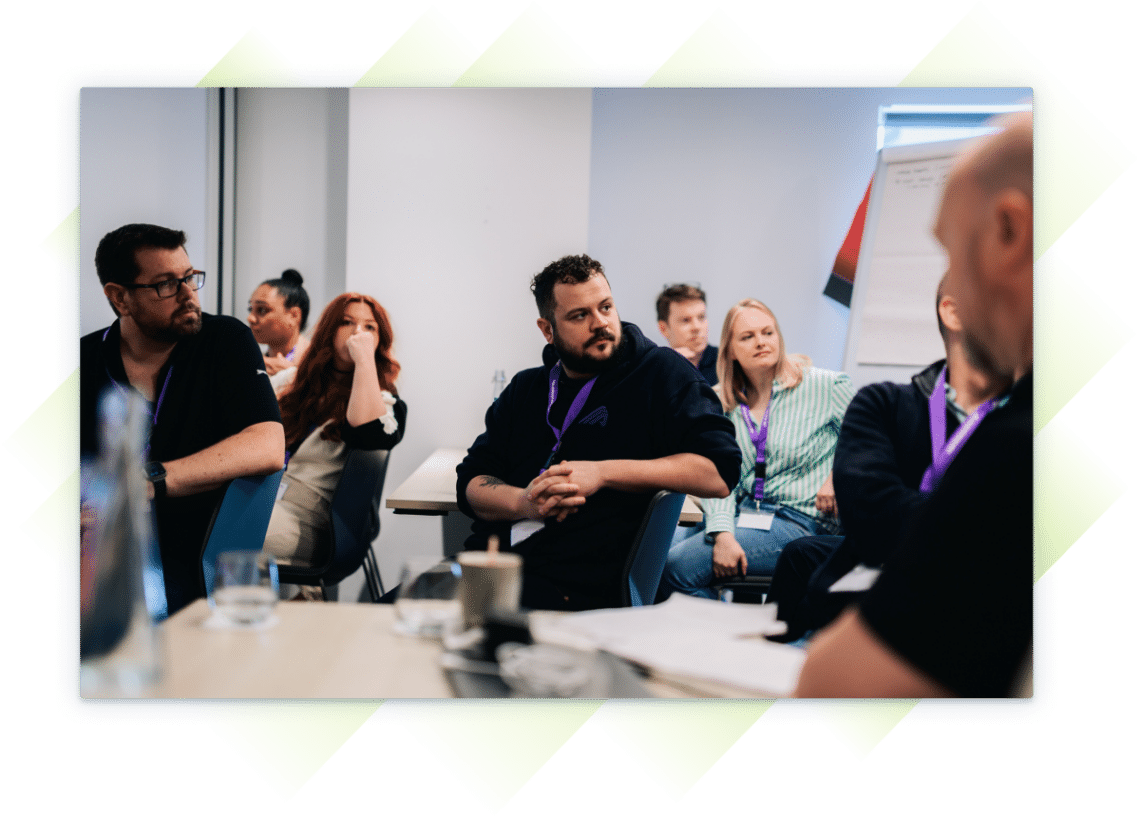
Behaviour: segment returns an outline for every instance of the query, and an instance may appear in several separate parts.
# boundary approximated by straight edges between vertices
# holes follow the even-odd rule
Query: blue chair
[[[662,490],[652,498],[630,551],[624,573],[622,586],[623,602],[624,606],[637,606],[653,604],[664,569],[674,532],[677,527],[685,497],[684,493]]]
[[[332,528],[332,544],[326,557],[311,566],[299,565],[279,566],[280,581],[304,585],[320,585],[324,599],[336,598],[329,593],[337,584],[363,566],[368,590],[373,602],[378,602],[384,592],[372,544],[380,529],[380,505],[389,457],[389,450],[350,450],[330,505]]]
[[[258,551],[262,549],[277,493],[285,469],[281,469],[269,475],[260,477],[242,477],[231,480],[208,528],[201,559],[203,573],[204,591],[207,595],[213,587],[216,557],[224,551],[249,550]]]

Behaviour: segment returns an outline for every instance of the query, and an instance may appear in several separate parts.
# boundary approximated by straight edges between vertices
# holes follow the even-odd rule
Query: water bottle
[[[497,400],[506,386],[506,381],[505,370],[498,369],[494,371],[492,383],[492,401]]]
[[[80,659],[81,694],[87,697],[142,695],[159,680],[161,668],[161,645],[145,601],[143,569],[155,542],[154,527],[147,495],[141,455],[148,421],[145,402],[138,394],[110,388],[99,403],[100,453],[98,462],[82,464]]]

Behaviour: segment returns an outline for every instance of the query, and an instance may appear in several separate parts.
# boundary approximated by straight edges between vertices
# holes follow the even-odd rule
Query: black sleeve
[[[485,414],[485,430],[476,439],[468,450],[467,454],[457,467],[456,497],[459,509],[462,513],[474,519],[478,517],[466,499],[466,489],[471,480],[481,475],[493,476],[506,481],[509,467],[505,454],[508,449],[509,427],[522,389],[517,375],[496,400],[491,403]]]
[[[222,347],[215,356],[220,396],[224,396],[224,405],[219,408],[229,428],[229,436],[255,424],[270,421],[281,422],[280,410],[268,376],[265,371],[264,358],[248,327],[235,319],[227,318],[221,326],[219,341]]]
[[[899,428],[898,387],[893,384],[876,384],[860,389],[851,402],[843,420],[834,456],[833,481],[841,522],[853,548],[865,564],[880,565],[897,544],[905,528],[925,502],[927,496],[917,488],[922,474],[914,475],[913,463],[930,463],[929,440],[924,452],[902,452],[900,446],[916,446],[922,439]]]
[[[1032,433],[1030,412],[1017,427],[1007,423],[981,426],[962,449],[875,584],[859,603],[864,621],[892,650],[960,696],[1002,697],[1008,695],[1031,641],[1033,566],[1032,539]]]
[[[382,421],[378,419],[353,427],[346,421],[340,428],[341,438],[350,449],[374,450],[394,448],[403,438],[406,426],[406,405],[401,399],[397,398],[396,403],[391,407],[398,424],[396,431],[390,434],[385,431]]]
[[[670,401],[670,410],[666,415],[666,451],[670,453],[694,453],[706,457],[713,463],[728,489],[732,490],[739,482],[742,456],[736,441],[734,425],[724,413],[715,393],[705,380],[699,377],[687,378],[674,393]]]

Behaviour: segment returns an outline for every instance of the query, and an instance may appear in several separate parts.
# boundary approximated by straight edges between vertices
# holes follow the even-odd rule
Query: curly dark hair
[[[387,313],[373,297],[351,292],[335,297],[324,310],[314,330],[310,345],[299,363],[293,384],[279,398],[287,445],[298,443],[310,433],[312,427],[332,421],[321,433],[322,439],[337,441],[341,440],[339,426],[345,419],[354,373],[339,372],[335,367],[335,336],[348,303],[360,302],[369,306],[377,322],[379,341],[375,354],[377,376],[382,388],[396,395],[395,381],[401,367],[390,354],[393,341],[393,333]]]
[[[594,275],[602,275],[605,279],[605,271],[601,263],[584,254],[573,256],[565,256],[550,264],[532,279],[531,290],[535,298],[540,316],[553,324],[555,307],[554,286],[558,283],[576,284],[585,282]]]
[[[310,310],[310,300],[307,292],[302,285],[304,279],[297,270],[290,268],[284,271],[279,278],[265,280],[262,284],[273,288],[283,297],[285,309],[288,310],[295,306],[300,308],[301,312],[300,331],[305,331]]]
[[[666,287],[657,298],[656,307],[658,320],[662,322],[668,322],[670,306],[673,303],[682,303],[687,301],[696,300],[707,303],[706,293],[697,286],[682,283]]]

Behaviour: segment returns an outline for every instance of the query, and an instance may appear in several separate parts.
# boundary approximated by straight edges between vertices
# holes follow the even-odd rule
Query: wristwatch
[[[145,471],[147,480],[153,484],[155,498],[162,498],[166,496],[166,481],[167,473],[162,463],[157,461],[150,461],[145,464]]]

